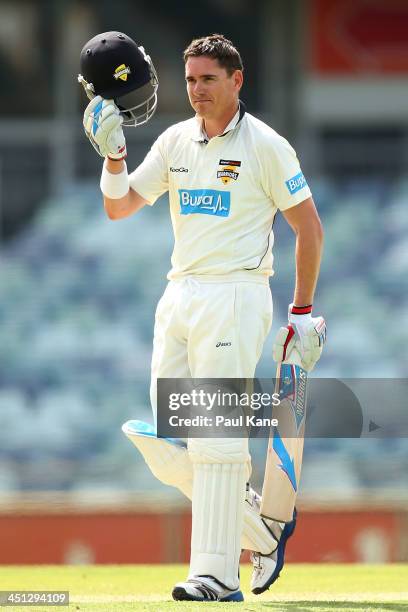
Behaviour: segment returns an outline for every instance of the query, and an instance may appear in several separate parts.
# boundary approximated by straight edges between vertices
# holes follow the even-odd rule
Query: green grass
[[[104,612],[111,611],[147,611],[155,612],[181,610],[195,611],[229,609],[256,612],[260,610],[286,612],[324,612],[335,609],[352,612],[391,611],[408,611],[408,565],[307,565],[287,564],[279,581],[267,592],[259,596],[252,595],[249,588],[250,566],[244,565],[241,570],[241,585],[246,599],[245,603],[204,604],[172,601],[171,592],[174,583],[186,577],[187,566],[181,565],[65,566],[0,566],[0,590],[70,590],[70,607],[6,607],[1,609],[15,611],[79,610]]]

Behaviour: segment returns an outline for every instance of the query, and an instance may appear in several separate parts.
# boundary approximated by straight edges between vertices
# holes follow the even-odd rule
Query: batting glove
[[[126,143],[122,127],[123,119],[119,109],[113,101],[104,99],[100,96],[96,96],[91,101],[86,108],[84,113],[83,124],[86,135],[95,149],[101,157],[108,157],[114,160],[120,160],[125,158],[127,154]]]
[[[290,303],[288,315],[288,325],[279,329],[273,348],[273,357],[276,362],[283,362],[290,359],[291,352],[295,348],[298,352],[301,358],[303,368],[310,373],[321,356],[327,333],[326,324],[324,318],[320,316],[315,318],[311,316],[312,306],[297,307]]]

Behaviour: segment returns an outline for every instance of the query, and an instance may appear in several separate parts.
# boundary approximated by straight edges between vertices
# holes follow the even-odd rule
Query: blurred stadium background
[[[0,0],[0,485],[0,563],[117,563],[186,561],[189,543],[189,507],[178,493],[155,482],[137,452],[121,433],[121,424],[132,417],[150,421],[148,383],[155,304],[165,285],[172,240],[166,197],[152,209],[115,224],[105,217],[98,187],[101,162],[84,137],[81,120],[85,99],[76,81],[80,48],[100,30],[122,30],[144,45],[154,60],[160,80],[158,113],[147,126],[127,131],[130,167],[139,163],[155,137],[168,125],[191,115],[185,92],[181,52],[193,37],[220,31],[236,42],[246,64],[243,97],[249,111],[262,117],[295,145],[318,206],[326,231],[325,255],[315,306],[328,320],[329,342],[315,375],[330,377],[407,377],[408,315],[408,3],[398,0],[236,0],[232,3],[204,0],[169,2],[86,0]],[[408,559],[408,440],[307,439],[299,505],[301,513],[297,535],[289,545],[288,559],[295,561],[376,562],[403,561]],[[293,287],[293,237],[281,218],[276,226],[276,274],[272,281],[275,310],[274,325],[257,374],[272,377],[271,343],[275,330],[284,322]],[[260,485],[265,445],[258,443],[253,446],[255,484]]]

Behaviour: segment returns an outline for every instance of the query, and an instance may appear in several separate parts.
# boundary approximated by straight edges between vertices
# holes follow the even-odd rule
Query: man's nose
[[[194,87],[193,91],[194,95],[198,96],[202,95],[202,94],[204,91],[203,83],[197,81],[194,86]]]

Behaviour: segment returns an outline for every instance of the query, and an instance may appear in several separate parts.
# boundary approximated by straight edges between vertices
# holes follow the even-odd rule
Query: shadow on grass
[[[376,610],[396,612],[407,612],[408,608],[408,603],[383,603],[365,602],[357,601],[359,602],[347,601],[343,602],[337,601],[297,601],[295,602],[262,602],[262,607],[281,612],[309,612],[316,609],[329,610],[341,610],[345,611],[349,610],[366,612]]]

